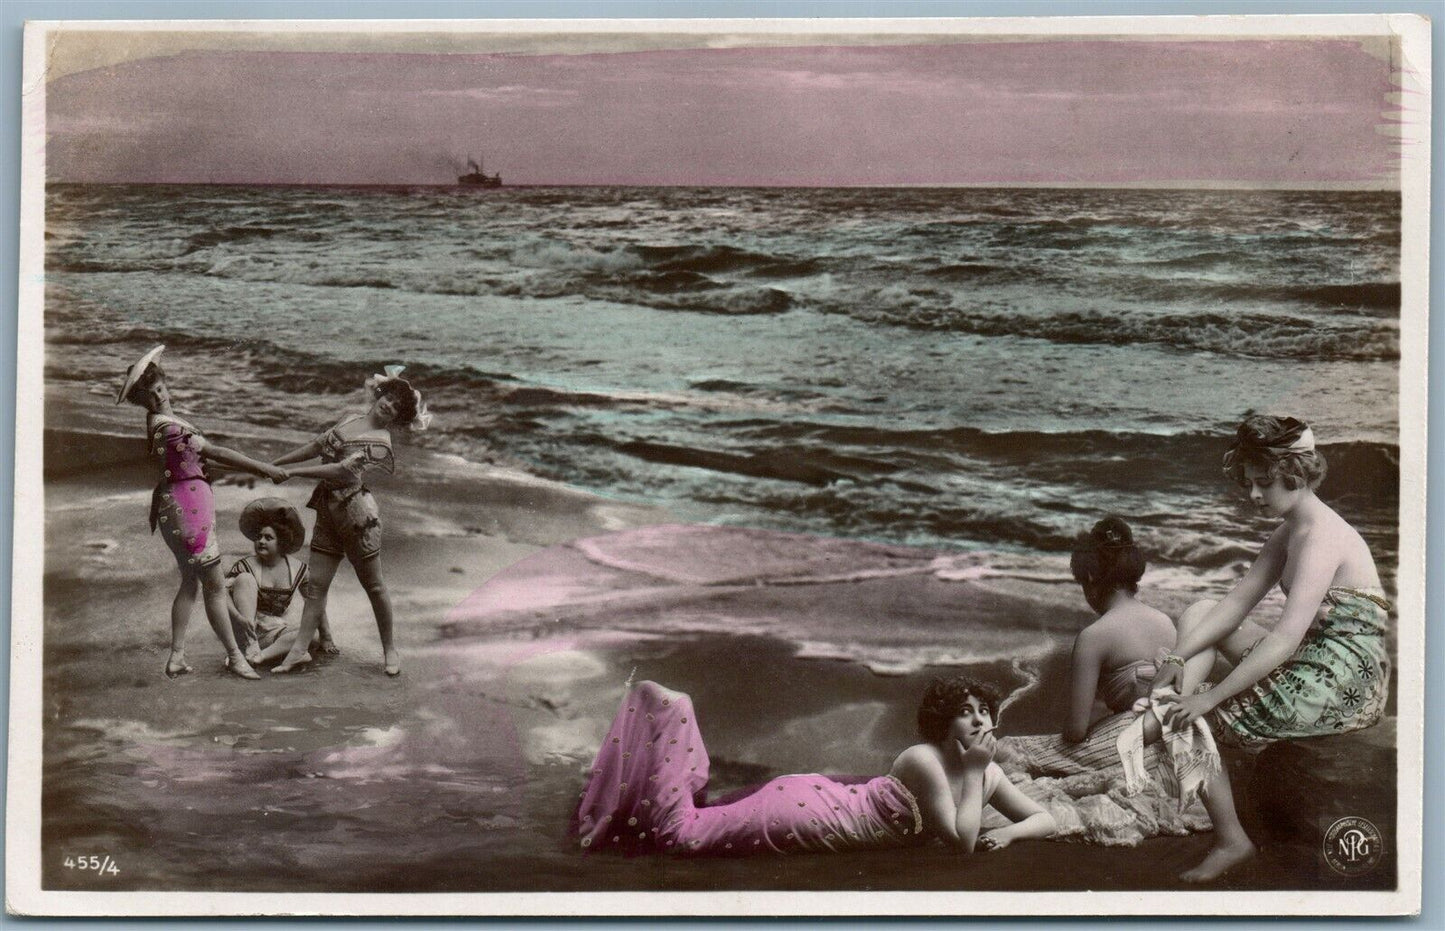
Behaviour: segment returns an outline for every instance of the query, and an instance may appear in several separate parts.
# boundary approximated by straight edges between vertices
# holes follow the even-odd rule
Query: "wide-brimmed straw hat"
[[[164,350],[165,345],[158,345],[147,352],[126,371],[124,380],[117,397],[116,404],[123,403],[132,389]]]
[[[243,509],[239,518],[240,531],[248,539],[254,542],[263,527],[271,526],[277,534],[279,548],[283,554],[288,555],[300,549],[305,540],[305,530],[298,512],[290,503],[278,497],[266,497],[250,501]]]

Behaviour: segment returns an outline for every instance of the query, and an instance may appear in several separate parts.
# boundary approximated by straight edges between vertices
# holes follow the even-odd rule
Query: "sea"
[[[1389,579],[1397,559],[1401,202],[1397,192],[1042,189],[516,188],[95,185],[53,184],[46,189],[46,378],[51,385],[82,382],[106,398],[124,364],[162,342],[178,408],[203,420],[215,416],[314,431],[383,364],[403,364],[436,416],[431,429],[404,442],[525,471],[614,499],[663,505],[683,520],[765,528],[955,551],[985,550],[1056,559],[1103,514],[1120,514],[1132,524],[1161,584],[1213,593],[1236,577],[1270,529],[1219,468],[1234,426],[1248,410],[1298,416],[1312,424],[1331,469],[1321,494],[1364,534]]]

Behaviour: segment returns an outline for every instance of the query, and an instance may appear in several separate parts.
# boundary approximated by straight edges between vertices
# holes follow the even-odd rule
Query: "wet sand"
[[[187,646],[196,673],[171,682],[162,676],[176,573],[162,541],[144,527],[151,478],[136,453],[74,418],[48,436],[45,610],[43,881],[46,888],[247,891],[562,891],[774,889],[1167,889],[1208,847],[1209,835],[1151,839],[1134,848],[1099,848],[1054,842],[1023,842],[995,855],[963,859],[939,849],[767,859],[688,861],[580,856],[564,832],[586,768],[630,677],[653,679],[692,694],[714,763],[714,795],[788,771],[878,773],[912,737],[911,714],[924,681],[961,663],[1013,688],[1041,678],[1005,715],[1006,732],[1047,731],[1061,697],[1064,646],[1085,617],[1072,591],[1052,583],[990,576],[987,558],[956,560],[952,582],[929,552],[673,525],[661,511],[609,502],[515,474],[406,449],[401,480],[377,489],[387,523],[384,570],[396,604],[404,675],[387,679],[367,600],[346,568],[332,589],[331,617],[342,652],[296,675],[244,682],[221,672],[222,653],[198,605]],[[1393,884],[1390,870],[1347,882],[1330,874],[1310,847],[1278,843],[1224,882],[1227,889],[1373,889]],[[274,489],[221,483],[216,490],[226,563],[243,552],[235,517],[246,500]],[[109,854],[121,871],[104,877],[65,868],[65,857]],[[287,437],[239,435],[234,445],[263,454],[279,450]],[[1037,647],[1021,652],[996,631],[1029,631]],[[280,489],[300,507],[310,487]]]

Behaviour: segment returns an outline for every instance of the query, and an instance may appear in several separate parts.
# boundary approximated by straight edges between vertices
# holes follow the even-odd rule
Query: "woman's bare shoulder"
[[[942,772],[942,761],[936,747],[928,743],[919,743],[906,748],[896,757],[889,774],[900,777],[912,774],[917,775]]]

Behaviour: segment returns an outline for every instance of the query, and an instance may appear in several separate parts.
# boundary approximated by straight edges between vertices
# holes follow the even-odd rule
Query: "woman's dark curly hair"
[[[963,713],[966,699],[971,696],[986,706],[992,720],[997,721],[1000,697],[994,689],[966,676],[959,675],[947,679],[935,678],[927,686],[917,712],[917,724],[920,735],[930,742],[940,742],[946,738],[952,721]]]
[[[1327,465],[1323,456],[1313,448],[1293,448],[1309,427],[1297,418],[1250,414],[1238,427],[1234,443],[1224,456],[1223,465],[1225,474],[1241,487],[1248,487],[1245,469],[1250,466],[1264,473],[1268,481],[1282,480],[1288,489],[1294,490],[1306,485],[1312,489],[1317,488],[1327,475]]]
[[[1132,594],[1137,593],[1138,583],[1146,568],[1146,560],[1140,549],[1135,545],[1131,528],[1125,521],[1116,516],[1107,516],[1095,524],[1071,555],[1070,566],[1074,579],[1081,585],[1095,586],[1105,590],[1125,589]]]
[[[385,379],[377,388],[377,398],[390,397],[395,404],[396,414],[393,422],[398,426],[409,426],[418,414],[418,408],[415,391],[409,382],[400,376]]]

